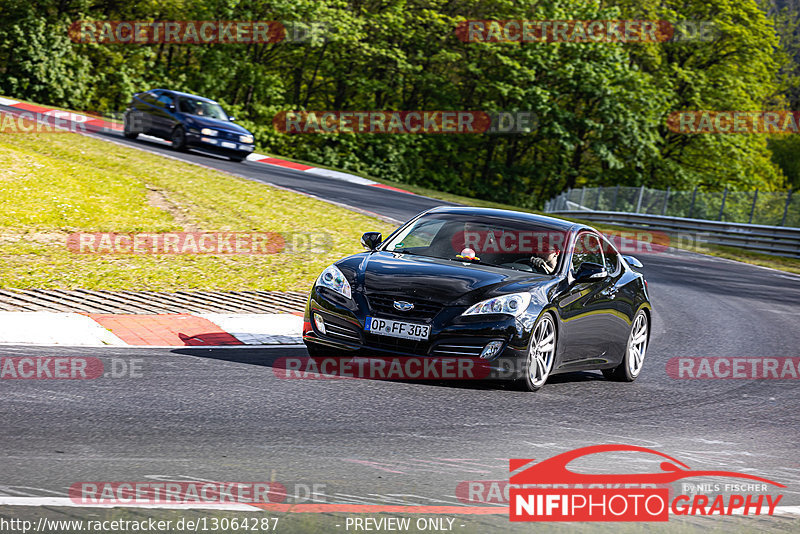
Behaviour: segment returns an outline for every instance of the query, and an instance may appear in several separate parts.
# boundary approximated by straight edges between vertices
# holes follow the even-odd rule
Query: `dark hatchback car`
[[[324,270],[313,286],[305,313],[303,339],[311,356],[413,356],[443,360],[465,358],[497,368],[514,378],[532,392],[540,388],[552,374],[583,370],[601,370],[607,378],[632,382],[640,373],[649,340],[651,307],[644,277],[632,268],[642,266],[634,257],[622,256],[610,241],[590,227],[544,216],[502,210],[441,206],[418,215],[382,241],[380,233],[368,232],[361,239],[367,251],[344,258]]]
[[[252,133],[234,122],[234,118],[227,115],[221,106],[213,100],[190,94],[159,89],[135,94],[124,113],[124,136],[130,139],[136,138],[141,133],[171,141],[174,149],[182,151],[191,147],[225,156],[234,161],[243,161],[254,149],[254,139]]]

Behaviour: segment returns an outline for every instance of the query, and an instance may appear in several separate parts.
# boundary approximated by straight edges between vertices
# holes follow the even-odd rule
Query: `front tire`
[[[617,381],[630,382],[636,379],[641,371],[647,348],[649,337],[649,322],[647,314],[644,310],[640,310],[634,318],[627,343],[624,357],[620,365],[615,368],[602,370],[603,375],[609,379]]]
[[[522,380],[522,385],[529,391],[537,391],[545,384],[553,369],[557,345],[557,333],[553,317],[549,314],[545,314],[538,320],[533,329],[524,371],[525,375]]]
[[[183,127],[177,125],[172,132],[170,140],[171,140],[173,150],[180,151],[186,151],[187,147],[186,142],[186,136]]]

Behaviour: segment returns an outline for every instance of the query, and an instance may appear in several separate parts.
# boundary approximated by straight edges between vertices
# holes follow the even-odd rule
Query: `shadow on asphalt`
[[[287,372],[286,365],[286,357],[299,358],[306,362],[309,358],[305,347],[287,346],[276,346],[270,347],[252,347],[218,348],[188,347],[171,350],[173,354],[180,354],[223,361],[255,365],[273,368],[276,377],[286,379],[279,375]],[[387,382],[423,384],[429,386],[463,389],[486,390],[500,390],[521,391],[521,387],[511,380],[486,379],[464,380],[408,380],[365,377],[357,378],[333,378],[333,380],[342,379],[351,379]],[[598,372],[591,372],[582,371],[553,375],[547,380],[548,385],[557,384],[602,381],[607,380]]]

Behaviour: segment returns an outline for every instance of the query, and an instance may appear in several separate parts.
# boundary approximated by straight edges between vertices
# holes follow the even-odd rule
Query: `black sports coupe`
[[[511,211],[465,207],[438,207],[419,214],[383,240],[379,232],[364,233],[361,244],[368,250],[345,258],[325,269],[314,283],[305,312],[303,339],[311,356],[369,355],[399,357],[413,356],[430,359],[471,358],[489,365],[513,362],[513,378],[532,392],[542,387],[552,374],[599,368],[607,378],[630,382],[640,374],[649,339],[651,310],[646,281],[634,268],[643,266],[633,256],[622,256],[611,242],[591,227],[549,217]]]
[[[234,161],[241,161],[254,151],[254,139],[252,133],[232,121],[236,120],[227,114],[217,102],[200,96],[161,89],[154,89],[149,91],[134,94],[123,116],[123,131],[126,138],[133,139],[140,134],[150,135],[171,141],[174,150],[182,151],[192,147],[216,154],[225,156]]]

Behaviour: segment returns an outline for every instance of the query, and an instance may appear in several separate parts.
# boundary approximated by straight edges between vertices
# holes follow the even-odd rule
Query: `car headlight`
[[[252,135],[243,135],[239,136],[239,141],[242,143],[252,144],[254,141],[254,139]]]
[[[351,298],[351,288],[348,282],[340,270],[335,265],[331,265],[323,271],[316,281],[316,285],[322,286],[330,289],[344,296],[349,299]]]
[[[531,299],[530,293],[515,293],[485,300],[474,305],[467,310],[463,315],[502,314],[510,315],[517,317],[525,311],[530,303]]]
[[[201,134],[208,136],[212,136],[213,137],[218,135],[218,131],[213,129],[208,128],[205,128],[201,129]]]

